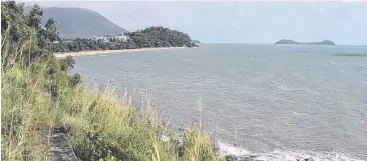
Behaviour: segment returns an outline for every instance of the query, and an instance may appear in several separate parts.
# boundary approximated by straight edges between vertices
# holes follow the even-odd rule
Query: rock
[[[53,133],[51,136],[51,151],[53,154],[53,161],[80,161],[80,159],[79,158],[75,156],[73,149],[69,140],[69,139],[66,134],[62,133]]]
[[[313,161],[313,159],[311,158],[308,158],[304,159],[296,159],[296,161]]]
[[[305,161],[313,161],[313,159],[312,158],[309,158],[305,159]]]
[[[232,155],[227,155],[226,157],[225,155],[226,161],[237,161],[238,159],[236,156]]]
[[[55,127],[57,128],[53,128],[52,132],[53,130],[53,133],[62,133],[67,134],[68,133],[68,129],[65,127]]]
[[[247,155],[249,156],[240,156],[238,159],[238,161],[257,161],[257,159],[255,159],[259,156],[251,155]]]
[[[41,135],[41,142],[50,146],[50,150],[52,153],[52,161],[81,161],[75,154],[72,146],[68,136],[67,137],[68,129],[64,127],[56,127],[58,128],[53,128],[52,131],[44,131]]]

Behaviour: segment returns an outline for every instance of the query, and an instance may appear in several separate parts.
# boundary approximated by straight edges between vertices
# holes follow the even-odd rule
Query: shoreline
[[[147,48],[131,49],[113,50],[98,50],[82,51],[76,52],[54,53],[54,56],[57,58],[63,58],[69,56],[78,56],[91,55],[106,54],[113,53],[130,52],[146,51],[161,50],[176,49],[183,48],[187,48],[185,47],[163,47],[161,48]]]

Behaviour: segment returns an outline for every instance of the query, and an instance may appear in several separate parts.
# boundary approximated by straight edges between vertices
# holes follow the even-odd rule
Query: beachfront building
[[[117,41],[122,42],[127,42],[129,40],[129,36],[126,36],[122,34],[118,35],[110,35],[98,36],[94,36],[91,38],[97,41],[99,40],[103,40],[105,42],[113,42]]]
[[[114,36],[114,38],[115,38],[121,41],[121,42],[125,42],[128,41],[129,37],[124,35],[120,35],[118,36]]]
[[[108,42],[108,38],[105,36],[102,37],[98,36],[93,36],[92,39],[98,41],[99,40],[103,40],[103,42]]]

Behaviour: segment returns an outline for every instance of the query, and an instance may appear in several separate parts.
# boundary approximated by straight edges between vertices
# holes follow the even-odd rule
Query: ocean
[[[108,86],[115,87],[117,92],[126,87],[133,98],[149,97],[159,111],[159,115],[170,123],[172,130],[199,120],[199,109],[201,109],[203,126],[219,143],[227,153],[245,156],[251,156],[259,160],[294,160],[299,157],[317,160],[367,160],[367,46],[334,46],[288,45],[232,44],[200,44],[200,48],[191,48],[134,52],[130,53],[116,53],[75,57],[76,63],[72,73],[79,72],[83,77],[84,83],[95,83],[103,87]],[[133,103],[139,108],[139,100]]]

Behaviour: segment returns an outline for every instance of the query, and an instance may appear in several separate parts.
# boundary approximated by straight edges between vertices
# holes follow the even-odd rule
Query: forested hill
[[[130,37],[131,41],[135,42],[138,48],[155,47],[169,47],[178,46],[193,47],[195,46],[191,39],[189,35],[185,33],[177,31],[178,30],[173,30],[159,26],[160,27],[153,27],[147,28],[143,30],[140,30],[130,33],[125,34]]]
[[[94,11],[82,8],[60,8],[52,7],[50,8],[43,8],[43,15],[42,19],[43,25],[50,18],[54,18],[58,22],[58,26],[60,34],[60,36],[67,37],[85,37],[100,36],[114,34],[120,34],[128,31],[115,24],[100,14]]]
[[[51,50],[55,52],[75,52],[89,50],[120,50],[125,49],[148,48],[171,47],[197,47],[197,45],[193,42],[188,34],[159,26],[160,27],[152,27],[141,30],[138,30],[134,32],[128,32],[124,34],[124,36],[117,36],[112,35],[103,37],[93,38],[87,38],[65,39],[57,43],[52,43]],[[120,38],[124,37],[124,39]]]
[[[160,26],[148,28],[131,32],[129,32],[113,23],[98,13],[87,9],[79,8],[62,8],[53,7],[49,8],[39,8],[37,10],[42,17],[41,21],[44,25],[51,19],[56,26],[60,37],[49,44],[50,50],[54,52],[74,52],[90,50],[117,50],[142,48],[165,47],[196,47],[197,45],[193,42],[188,34],[179,31],[166,28]],[[28,13],[35,9],[31,7],[28,7],[24,10]]]

